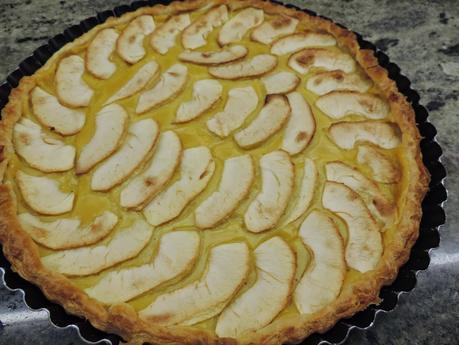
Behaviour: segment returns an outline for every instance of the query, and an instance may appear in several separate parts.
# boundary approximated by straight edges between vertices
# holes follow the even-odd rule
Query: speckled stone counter
[[[438,139],[444,150],[443,162],[448,170],[447,187],[449,191],[449,199],[446,205],[447,223],[442,229],[440,248],[432,251],[429,269],[418,274],[416,288],[411,292],[402,296],[395,311],[388,314],[379,314],[374,326],[366,331],[352,331],[348,344],[459,345],[459,215],[459,109],[459,4],[457,0],[395,0],[317,0],[288,2],[310,9],[341,23],[359,33],[389,55],[392,61],[399,65],[402,71],[412,82],[412,87],[421,94],[421,102],[430,112],[430,119],[439,131]],[[109,9],[127,2],[118,0],[0,0],[0,79],[4,79],[19,63],[49,38],[61,32],[67,27],[102,10]],[[58,345],[84,344],[74,328],[58,329],[52,326],[45,311],[31,311],[23,304],[20,292],[12,292],[0,285],[0,344],[11,345],[34,344]]]

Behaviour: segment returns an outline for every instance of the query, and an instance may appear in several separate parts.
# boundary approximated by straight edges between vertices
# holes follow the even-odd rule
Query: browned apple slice
[[[62,59],[59,64],[55,75],[55,79],[57,95],[60,101],[64,104],[71,107],[79,107],[88,106],[92,97],[94,92],[82,78],[85,71],[85,62],[79,55],[72,55]]]
[[[284,94],[293,91],[297,87],[300,82],[300,78],[293,73],[289,72],[280,72],[266,76],[261,79],[265,87],[267,94]]]
[[[23,118],[15,124],[13,132],[13,139],[14,147],[18,155],[22,157],[30,166],[44,172],[59,172],[66,171],[73,168],[76,151],[74,147],[52,137],[44,133],[39,125],[26,118]]]
[[[298,24],[299,20],[298,19],[283,15],[275,17],[272,21],[266,21],[255,29],[253,31],[251,35],[251,39],[258,42],[265,44],[270,44],[276,39],[282,36],[294,33]]]
[[[192,100],[182,103],[178,108],[174,122],[177,123],[182,123],[190,121],[198,117],[217,103],[221,98],[223,87],[218,81],[210,79],[205,79],[194,82]]]
[[[265,74],[273,70],[277,65],[277,59],[275,56],[268,54],[260,54],[248,59],[238,62],[236,62],[219,66],[209,67],[209,73],[216,78],[234,80],[234,79],[251,78],[257,77]]]
[[[334,119],[338,119],[353,114],[360,115],[370,119],[382,119],[387,117],[390,111],[388,103],[379,97],[371,94],[360,93],[353,91],[333,91],[325,95],[319,97],[316,102],[317,107],[328,116]]]
[[[245,243],[227,243],[213,247],[210,251],[207,268],[202,277],[198,280],[177,290],[160,295],[154,302],[144,309],[139,312],[140,317],[156,324],[169,325],[192,325],[210,318],[220,313],[221,311],[237,292],[245,281],[249,270],[249,263],[250,259],[249,250]]]
[[[182,42],[183,46],[187,49],[195,49],[203,46],[207,44],[207,38],[210,33],[216,28],[222,25],[228,20],[228,10],[225,4],[211,9],[197,19],[183,31],[182,36]]]
[[[116,150],[120,143],[126,128],[128,120],[128,115],[124,108],[116,104],[105,106],[96,116],[95,127],[95,133],[91,139],[82,149],[77,161],[76,168],[76,173],[79,174],[86,173],[97,164],[112,154]]]
[[[350,55],[335,50],[320,48],[310,48],[299,51],[289,57],[288,64],[292,69],[301,74],[306,74],[313,68],[318,68],[328,70],[341,70],[347,73],[354,72],[356,63]]]
[[[229,91],[227,102],[223,111],[216,114],[210,119],[207,122],[207,126],[210,131],[221,137],[226,137],[234,130],[240,127],[248,116],[256,109],[258,102],[258,96],[253,87],[249,86],[250,87],[234,88]]]
[[[97,245],[88,247],[84,247],[59,251],[49,255],[42,257],[42,263],[49,269],[65,275],[76,276],[84,276],[98,273],[103,270],[122,262],[137,256],[140,252],[148,243],[152,235],[152,229],[144,220],[138,220],[131,226],[115,234],[111,240],[107,243]]]
[[[255,119],[245,128],[236,133],[234,137],[238,145],[244,148],[249,148],[261,143],[270,137],[278,131],[289,117],[291,112],[290,106],[286,97],[282,95],[271,95],[266,98],[266,104]]]
[[[99,280],[97,284],[84,290],[89,296],[98,300],[105,304],[115,304],[125,302],[152,289],[160,284],[185,273],[190,270],[199,253],[199,247],[200,239],[198,233],[191,231],[173,231],[165,234],[161,237],[158,250],[152,262],[140,266],[130,267],[110,272]]]
[[[293,189],[294,181],[294,168],[292,163],[288,154],[283,151],[275,151],[266,154],[261,158],[260,162],[262,182],[262,190],[250,204],[244,216],[245,225],[250,232],[259,232],[271,229],[275,226],[282,215],[287,205]]]
[[[31,93],[31,101],[33,112],[41,124],[56,132],[65,136],[77,134],[81,130],[85,122],[85,113],[82,111],[68,108],[60,104],[57,98],[37,86],[33,90]]]
[[[96,35],[87,48],[86,57],[86,67],[89,72],[99,79],[107,79],[111,77],[116,70],[116,64],[110,60],[111,54],[115,51],[117,42],[119,35],[116,30],[110,28],[102,30]]]
[[[286,151],[291,155],[297,154],[304,150],[311,140],[315,132],[315,119],[309,105],[304,98],[299,92],[292,92],[287,95],[288,100],[291,110],[291,114],[287,123],[282,144],[282,149]]]
[[[105,104],[113,103],[114,102],[132,96],[143,89],[147,85],[149,81],[154,79],[158,77],[160,70],[159,65],[154,61],[152,61],[147,63],[138,70],[131,79],[124,84]]]
[[[388,122],[361,121],[357,122],[348,121],[350,122],[343,121],[331,125],[328,130],[330,138],[335,142],[335,144],[344,149],[352,149],[357,143],[364,142],[368,142],[385,149],[392,149],[397,147],[401,142],[402,138],[402,134],[400,129],[396,123]]]
[[[233,17],[225,23],[219,33],[218,42],[220,45],[224,45],[242,40],[246,33],[251,29],[259,25],[263,22],[264,16],[263,10],[254,8],[253,7],[249,7],[244,9],[239,12]]]
[[[149,164],[141,174],[132,179],[126,187],[122,191],[120,195],[120,202],[121,206],[129,208],[141,208],[156,195],[159,193],[164,186],[172,177],[180,160],[180,156],[182,151],[180,139],[173,131],[166,131],[160,135],[158,143],[156,146],[154,154]]]
[[[318,47],[330,46],[334,46],[336,42],[335,38],[331,35],[327,33],[311,32],[299,32],[286,36],[275,41],[272,45],[271,49],[271,53],[275,55],[283,55],[291,53],[296,52],[305,48]]]
[[[376,183],[365,176],[357,170],[341,162],[337,161],[335,162],[330,162],[326,164],[326,171],[327,179],[330,181],[341,183],[349,187],[360,195],[373,215],[383,223],[387,227],[393,224],[396,210],[394,206],[394,200],[383,192]]]
[[[182,61],[196,64],[205,65],[217,65],[235,61],[240,59],[246,56],[249,50],[244,46],[240,45],[233,45],[219,50],[207,51],[200,51],[186,50],[179,54],[179,59]]]
[[[150,42],[153,48],[159,53],[163,55],[167,54],[168,51],[176,45],[176,38],[180,32],[182,32],[191,23],[189,13],[183,13],[181,14],[175,15],[168,19],[165,23],[161,25],[155,30],[151,36]]]
[[[151,34],[155,29],[155,23],[153,17],[149,15],[141,15],[132,20],[126,27],[121,34],[116,45],[117,52],[127,63],[134,64],[140,61],[145,55],[144,41],[145,37]]]
[[[301,314],[310,314],[321,310],[334,301],[338,296],[341,290],[344,280],[346,272],[346,265],[344,257],[344,244],[336,224],[333,219],[321,212],[315,210],[310,213],[301,226],[299,234],[303,242],[311,252],[312,257],[306,270],[295,290],[294,297],[294,301],[297,308]]]
[[[368,166],[371,170],[373,179],[378,182],[385,183],[396,183],[400,181],[402,173],[400,168],[398,164],[394,162],[389,158],[373,146],[369,145],[361,145],[356,149],[358,150],[357,157],[357,162],[362,165]]]
[[[296,220],[302,216],[306,212],[310,206],[313,198],[316,187],[317,182],[319,177],[316,165],[312,159],[305,158],[303,171],[303,175],[297,198],[294,203],[294,204],[285,224],[286,225]]]
[[[210,151],[207,147],[201,146],[184,150],[180,170],[180,179],[159,194],[147,205],[143,211],[145,217],[149,223],[156,226],[169,221],[179,216],[188,203],[201,193],[208,184],[215,170],[215,164]]]
[[[347,225],[348,233],[348,238],[345,253],[345,258],[348,266],[363,273],[375,269],[381,257],[383,250],[382,240],[379,227],[359,195],[343,184],[332,182],[326,182],[323,193],[322,200],[324,207],[335,213],[343,219]]]
[[[157,138],[159,130],[157,123],[151,119],[145,119],[140,121],[133,123],[128,130],[128,135],[120,149],[108,159],[99,166],[93,173],[91,183],[91,189],[97,191],[107,191],[124,181],[142,162],[153,147]]]
[[[210,228],[214,226],[234,211],[238,205],[247,195],[254,178],[254,167],[250,155],[242,155],[225,160],[223,171],[218,190],[212,194],[202,203],[198,207],[195,211],[195,223],[200,228]]]
[[[332,91],[350,91],[365,92],[369,90],[372,85],[372,81],[368,78],[356,73],[348,74],[336,69],[335,71],[324,72],[314,75],[307,80],[306,87],[309,90],[319,95],[324,95]]]
[[[254,253],[257,272],[257,278],[254,284],[240,295],[224,310],[218,319],[216,327],[216,332],[219,337],[228,337],[235,338],[247,332],[258,330],[269,324],[282,310],[288,304],[291,293],[296,266],[296,260],[295,255],[285,241],[279,237],[273,237],[260,245],[255,249]]]
[[[44,222],[34,215],[27,213],[23,213],[18,216],[22,228],[37,242],[46,247],[56,250],[74,248],[93,244],[101,240],[111,232],[118,222],[118,217],[112,213],[107,211],[95,218],[93,222],[83,227],[82,228],[80,219],[76,218],[67,218],[49,222]]]
[[[16,176],[16,181],[22,196],[29,207],[39,213],[46,215],[57,215],[68,212],[72,210],[75,196],[73,192],[64,192],[60,190],[59,185],[57,181],[47,177],[41,177],[29,175],[21,171],[17,171]]]
[[[152,89],[144,91],[140,96],[137,104],[136,111],[138,114],[143,113],[170,100],[183,90],[186,84],[187,80],[188,71],[187,67],[181,64],[175,64],[164,73],[162,75],[159,81]]]

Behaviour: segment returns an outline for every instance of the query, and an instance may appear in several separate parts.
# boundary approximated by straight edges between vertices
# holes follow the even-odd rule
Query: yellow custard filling
[[[259,98],[258,106],[244,122],[243,128],[254,119],[263,106],[266,92],[259,78],[244,80],[219,80],[223,87],[222,98],[213,108],[191,122],[175,125],[173,119],[180,104],[192,98],[192,84],[200,79],[214,79],[208,72],[208,67],[191,64],[186,64],[188,68],[188,79],[185,89],[170,101],[141,115],[135,114],[135,107],[140,93],[116,103],[122,105],[129,115],[130,124],[146,118],[152,118],[158,123],[161,131],[172,130],[179,136],[184,149],[201,145],[209,148],[216,163],[216,169],[209,184],[202,193],[188,204],[179,217],[154,229],[152,239],[137,257],[109,268],[98,274],[82,277],[68,277],[76,286],[83,289],[93,286],[108,272],[151,262],[155,256],[160,237],[171,230],[186,229],[198,231],[201,239],[199,256],[192,270],[180,275],[129,301],[136,310],[141,310],[153,302],[160,295],[183,287],[199,279],[206,268],[210,248],[220,243],[245,241],[252,250],[271,237],[280,236],[288,243],[296,254],[295,283],[301,279],[311,260],[311,254],[298,236],[298,228],[312,209],[323,209],[321,198],[325,172],[324,163],[336,160],[351,164],[356,162],[356,150],[341,150],[327,136],[327,130],[334,121],[315,106],[318,96],[304,88],[307,79],[318,72],[314,69],[302,76],[297,91],[301,93],[310,105],[316,122],[316,130],[313,139],[303,152],[292,157],[295,168],[295,185],[292,200],[297,198],[302,177],[305,157],[314,160],[319,172],[319,179],[312,203],[307,212],[294,222],[284,225],[294,203],[289,203],[284,214],[274,229],[260,233],[250,233],[244,226],[243,216],[249,204],[260,191],[261,179],[258,163],[263,155],[280,148],[284,130],[279,131],[269,139],[257,147],[248,150],[240,148],[231,136],[221,139],[206,128],[206,121],[216,113],[223,110],[230,89],[236,87],[253,86]],[[6,177],[12,183],[18,199],[18,213],[26,212],[34,213],[25,203],[14,181],[16,172],[20,170],[36,176],[47,175],[60,182],[60,190],[65,191],[74,191],[76,198],[72,211],[64,215],[40,217],[48,221],[63,218],[79,218],[83,224],[87,224],[104,211],[111,211],[120,218],[115,231],[98,243],[108,243],[119,230],[128,226],[138,219],[143,219],[143,213],[124,209],[119,204],[120,192],[125,182],[106,192],[91,191],[90,184],[93,170],[85,174],[76,175],[74,170],[61,173],[45,174],[31,168],[18,155],[13,155],[10,159]],[[216,190],[222,174],[224,159],[250,152],[255,164],[255,178],[248,196],[227,219],[210,230],[198,230],[194,224],[193,211]],[[130,66],[114,53],[112,59],[116,66],[116,73],[109,80],[100,80],[85,72],[84,80],[95,91],[90,104],[86,109],[86,123],[82,130],[74,136],[60,137],[64,142],[75,146],[78,155],[94,134],[96,114],[103,108],[105,102],[121,87],[146,63],[153,60],[159,64],[163,72],[173,65],[180,62],[177,57],[183,49],[177,38],[177,44],[165,55],[158,54],[151,47],[147,38],[143,43],[147,54],[140,63]],[[54,79],[56,65],[52,65],[37,72],[37,84],[51,94],[56,94]],[[407,186],[406,174],[402,173],[402,180],[398,184],[380,185],[396,197],[397,206],[403,205]],[[239,43],[249,49],[248,58],[264,53],[270,53],[270,46],[255,42],[246,37]],[[207,45],[199,49],[203,51],[216,50],[220,48],[217,43],[218,30],[214,30],[207,39]],[[250,288],[256,280],[256,273],[252,259],[252,267],[246,282],[238,294]],[[289,55],[279,56],[276,71],[291,71],[287,64]],[[362,275],[357,270],[347,269],[345,284],[351,284]],[[211,330],[215,328],[216,316],[193,326]],[[340,233],[346,243],[348,235],[345,222],[329,213],[337,221]],[[23,115],[38,123],[32,112],[29,100],[24,100]],[[404,172],[403,145],[390,152],[397,158]],[[290,301],[288,306],[277,318],[299,313],[294,304]],[[88,44],[82,44],[71,49],[68,55],[77,54],[83,57]],[[389,242],[397,230],[395,226],[383,232],[383,243]],[[129,181],[146,167],[147,159],[130,175]],[[41,255],[45,256],[55,251],[37,244]],[[181,177],[177,171],[167,185],[171,185]],[[155,17],[156,26],[161,25],[165,18]],[[362,119],[361,117],[350,115],[342,120]],[[374,86],[367,93],[378,94],[378,88]],[[190,14],[192,20],[202,13],[194,12]],[[363,173],[372,174],[367,167],[362,167]],[[384,121],[396,121],[390,114]],[[114,28],[121,33],[125,24]],[[144,89],[151,87],[156,81],[152,80]],[[265,15],[265,20],[270,20],[273,16]],[[54,134],[43,128],[50,136]],[[329,47],[332,51],[340,47]]]

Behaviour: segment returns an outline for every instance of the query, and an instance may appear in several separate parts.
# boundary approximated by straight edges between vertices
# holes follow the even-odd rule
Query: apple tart
[[[422,162],[413,109],[371,52],[360,48],[354,34],[322,18],[260,0],[197,0],[145,7],[107,21],[60,49],[34,75],[22,79],[2,113],[1,130],[0,241],[15,271],[40,287],[49,299],[62,305],[68,312],[88,319],[96,328],[119,335],[130,344],[275,344],[298,342],[315,332],[324,332],[336,322],[378,302],[379,290],[395,278],[417,237],[423,197],[430,181]]]

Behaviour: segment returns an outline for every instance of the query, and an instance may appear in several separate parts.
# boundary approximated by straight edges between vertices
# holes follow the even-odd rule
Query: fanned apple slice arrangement
[[[259,8],[221,5],[207,8],[196,14],[182,13],[169,16],[138,15],[120,27],[106,27],[93,36],[84,52],[70,54],[57,61],[53,88],[40,83],[30,91],[30,114],[16,122],[12,136],[18,162],[13,170],[20,209],[18,217],[23,230],[49,253],[42,257],[43,265],[70,278],[95,276],[83,291],[104,305],[128,303],[153,291],[149,303],[136,311],[143,320],[165,326],[191,326],[213,318],[213,331],[217,336],[238,338],[271,324],[289,305],[299,314],[315,314],[338,300],[350,270],[362,274],[376,269],[384,250],[384,231],[393,228],[398,218],[394,188],[403,178],[397,150],[404,139],[388,104],[350,54],[341,48],[333,34],[301,28],[298,19],[284,15],[267,14]],[[102,209],[84,211],[89,196],[108,200]]]

